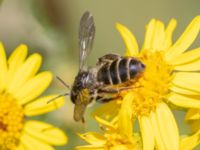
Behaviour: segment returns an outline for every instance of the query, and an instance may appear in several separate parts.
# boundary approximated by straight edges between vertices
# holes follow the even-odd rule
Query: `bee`
[[[77,75],[71,88],[66,84],[59,77],[58,79],[70,89],[70,93],[66,93],[58,96],[57,98],[61,96],[70,95],[71,100],[74,105],[74,117],[73,115],[75,121],[80,121],[84,122],[84,114],[87,106],[94,100],[101,102],[108,102],[112,100],[116,99],[120,92],[124,90],[130,89],[130,87],[124,86],[126,82],[136,78],[145,70],[145,65],[141,61],[134,57],[121,56],[117,54],[107,54],[99,58],[97,62],[95,67],[88,67],[86,63],[87,58],[91,51],[95,35],[95,25],[93,17],[90,12],[86,11],[81,18],[80,22],[79,31],[79,71]]]

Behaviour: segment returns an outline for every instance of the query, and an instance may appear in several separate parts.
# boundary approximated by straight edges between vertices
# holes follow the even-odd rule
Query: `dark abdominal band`
[[[133,58],[120,58],[116,60],[115,60],[110,64],[109,65],[107,64],[102,67],[99,71],[98,76],[98,80],[104,82],[104,84],[110,85],[115,84],[119,84],[127,81],[135,77],[138,72],[137,68],[138,62],[138,61]]]

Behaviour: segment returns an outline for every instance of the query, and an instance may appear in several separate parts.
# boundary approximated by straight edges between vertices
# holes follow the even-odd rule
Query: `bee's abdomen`
[[[105,65],[99,70],[97,78],[99,80],[97,81],[104,82],[104,84],[111,84],[112,82],[110,74],[109,67]]]
[[[103,65],[98,72],[97,79],[98,77],[98,81],[102,82],[105,84],[110,85],[115,84],[119,84],[127,81],[135,77],[139,72],[143,71],[143,70],[145,66],[138,60],[132,57],[124,57],[117,59],[113,61],[110,63]]]

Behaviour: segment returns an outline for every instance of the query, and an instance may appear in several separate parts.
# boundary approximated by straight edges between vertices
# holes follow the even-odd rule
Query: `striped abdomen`
[[[127,81],[134,78],[135,77],[141,72],[144,70],[145,66],[142,62],[135,58],[131,57],[122,57],[115,60],[110,63],[108,63],[102,66],[98,72],[97,77],[98,81],[108,85],[117,84],[119,84]]]

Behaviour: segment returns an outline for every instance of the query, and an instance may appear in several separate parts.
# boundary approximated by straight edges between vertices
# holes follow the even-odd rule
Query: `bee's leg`
[[[111,101],[117,99],[121,97],[119,93],[122,91],[129,90],[133,88],[134,87],[122,87],[120,88],[107,88],[99,89],[98,92],[98,96],[96,97],[96,101],[99,102],[103,103]],[[110,96],[106,96],[108,95],[110,94]]]
[[[121,57],[120,55],[116,54],[107,54],[99,58],[97,64],[96,65],[98,66],[103,64],[112,62],[112,61],[117,59]]]
[[[108,94],[115,94],[119,93],[119,90],[115,88],[103,88],[98,90],[98,94],[105,94],[103,93]]]
[[[115,99],[119,96],[118,94],[118,90],[113,88],[100,88],[100,90],[99,88],[97,92],[96,95],[97,93],[96,100],[98,102],[99,102],[103,103],[108,102]]]
[[[112,94],[117,94],[123,91],[132,89],[135,87],[122,87],[118,88],[103,88],[98,90],[98,93],[106,93],[109,94],[107,93]]]
[[[96,99],[96,101],[102,103],[106,103],[116,99],[120,97],[118,96],[108,97],[104,97],[98,96]]]

